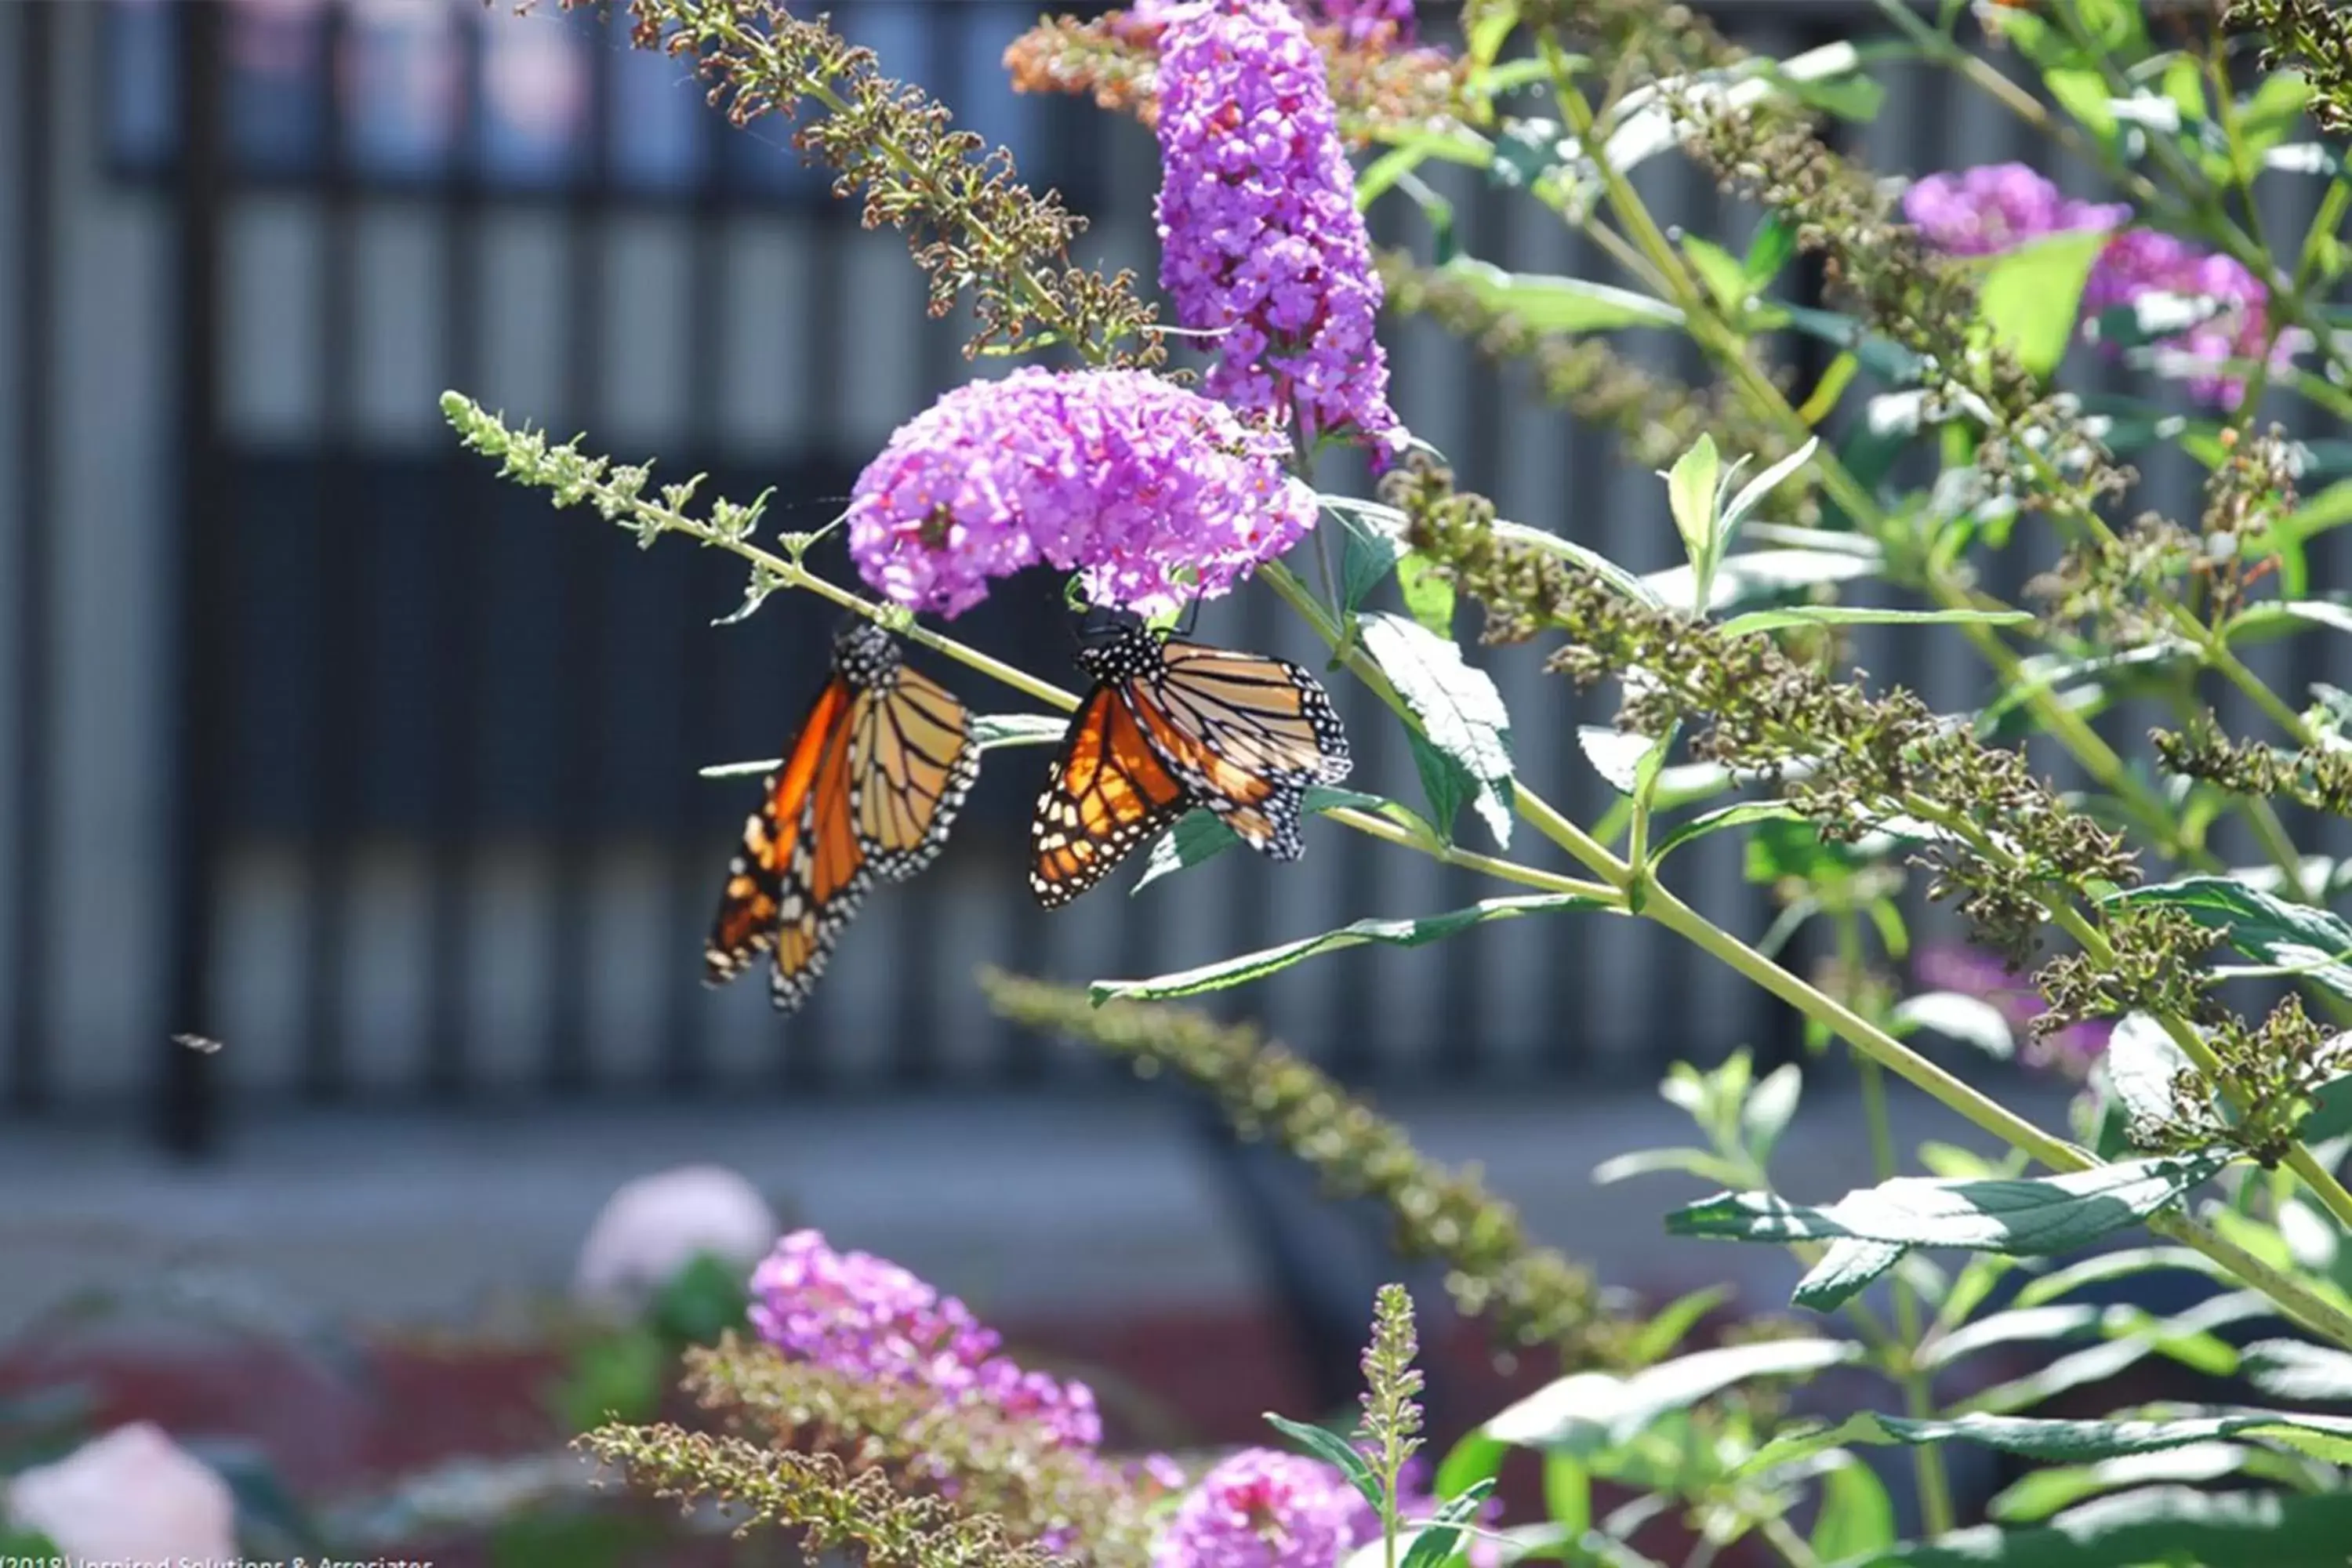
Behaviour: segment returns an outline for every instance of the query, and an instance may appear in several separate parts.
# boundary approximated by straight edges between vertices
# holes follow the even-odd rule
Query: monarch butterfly
[[[1295,860],[1303,853],[1300,823],[1306,787],[1344,780],[1352,765],[1346,737],[1324,689],[1307,670],[1287,661],[1157,635],[1138,625],[1078,652],[1077,662],[1096,683],[1074,717],[1033,816],[1031,889],[1043,908],[1056,908],[1093,887],[1141,842],[1171,825],[1195,804],[1213,811],[1243,841],[1276,860]]]
[[[977,774],[980,757],[965,707],[945,689],[904,665],[898,643],[872,623],[853,619],[835,637],[830,671],[778,771],[764,781],[762,807],[747,819],[740,853],[732,860],[706,952],[706,984],[733,981],[760,953],[774,949],[772,998],[777,1009],[792,1013],[805,1001],[875,878],[903,881],[934,858]]]

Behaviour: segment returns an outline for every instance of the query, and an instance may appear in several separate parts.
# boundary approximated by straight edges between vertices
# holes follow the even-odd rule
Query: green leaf
[[[1408,552],[1398,561],[1397,569],[1401,594],[1413,620],[1433,634],[1452,640],[1456,597],[1453,583],[1432,563],[1416,552]]]
[[[1537,331],[1591,332],[1632,326],[1676,327],[1683,322],[1683,312],[1672,304],[1626,289],[1571,277],[1512,273],[1476,259],[1457,257],[1436,270],[1441,277],[1465,286],[1486,309],[1508,312]]]
[[[1606,727],[1587,725],[1579,727],[1577,737],[1580,748],[1598,773],[1620,794],[1630,796],[1637,791],[1640,764],[1654,747],[1656,738]]]
[[[742,1327],[747,1303],[746,1288],[740,1268],[728,1260],[708,1252],[698,1253],[662,1286],[651,1300],[646,1321],[672,1345],[713,1344],[725,1330]]]
[[[2069,1250],[2141,1220],[2175,1202],[2229,1163],[2221,1154],[2129,1160],[2051,1177],[1962,1182],[1906,1176],[1853,1192],[1828,1206],[1796,1205],[1768,1193],[1722,1194],[1668,1215],[1669,1234],[1754,1241],[1832,1240],[1848,1237],[1921,1247],[1954,1247],[2017,1256]]]
[[[1151,844],[1142,875],[1129,890],[1132,896],[1158,879],[1200,864],[1237,846],[1241,841],[1217,815],[1204,808],[1193,808]],[[1386,814],[1394,805],[1379,796],[1313,784],[1306,792],[1303,810],[1312,815],[1349,808]]]
[[[2292,903],[2222,878],[2195,877],[2111,894],[2103,901],[2110,906],[2158,905],[2179,909],[2206,928],[2222,930],[2236,951],[2258,963],[2294,969],[2305,978],[2338,995],[2352,999],[2352,924],[2322,909]]]
[[[1452,1556],[1464,1534],[1464,1530],[1475,1518],[1496,1483],[1491,1479],[1475,1483],[1457,1496],[1443,1502],[1431,1521],[1415,1531],[1410,1547],[1402,1556],[1402,1568],[1433,1568]]]
[[[1467,58],[1482,70],[1493,64],[1518,20],[1517,0],[1490,0],[1481,12],[1467,39]]]
[[[1880,570],[1877,561],[1848,552],[1807,549],[1768,549],[1724,556],[1717,562],[1704,608],[1706,614],[1722,614],[1803,597],[1818,585],[1869,577]],[[1686,564],[1648,574],[1642,580],[1648,597],[1668,607],[1697,613],[1696,574]]]
[[[2128,1492],[2081,1505],[2057,1516],[2049,1525],[2013,1530],[1987,1525],[1954,1531],[1927,1543],[1908,1543],[1849,1558],[1833,1568],[2131,1568],[2150,1563],[2205,1564],[2214,1568],[2341,1568],[2345,1541],[2352,1538],[2352,1495],[2294,1496],[2273,1493],[2203,1493],[2175,1485]]]
[[[1780,801],[1747,801],[1716,808],[1673,827],[1659,838],[1649,860],[1654,868],[1674,847],[1724,829],[1768,820],[1794,820],[1798,817],[1794,808]]]
[[[1507,1407],[1486,1425],[1487,1435],[1514,1446],[1559,1450],[1580,1455],[1601,1453],[1631,1440],[1667,1413],[1685,1409],[1730,1386],[1758,1377],[1807,1373],[1859,1359],[1863,1348],[1854,1342],[1822,1339],[1785,1339],[1698,1352],[1626,1376],[1590,1371],[1563,1377]]]
[[[2234,1277],[2199,1252],[2177,1246],[2155,1246],[2115,1250],[2085,1259],[2024,1284],[2015,1300],[2019,1306],[2032,1306],[2057,1299],[2074,1290],[2158,1269],[2173,1268],[2200,1274],[2218,1281],[2230,1282]]]
[[[2175,1103],[2174,1086],[2178,1075],[2192,1068],[2187,1055],[2153,1017],[2142,1012],[2126,1016],[2114,1029],[2103,1063],[2106,1082],[2131,1117],[2159,1124],[2172,1121],[2184,1109]]]
[[[2024,245],[1992,258],[1983,269],[1979,285],[1979,310],[1997,340],[2008,344],[2027,372],[2042,378],[2053,372],[2064,356],[2074,330],[2080,296],[2091,268],[2109,238],[2101,229],[2066,232]]]
[[[1569,1453],[1555,1451],[1544,1455],[1542,1477],[1547,1519],[1553,1524],[1579,1535],[1591,1527],[1591,1468]]]
[[[556,1416],[567,1431],[585,1431],[610,1421],[638,1422],[651,1419],[658,1409],[669,1366],[669,1352],[660,1335],[647,1326],[635,1327],[592,1341],[574,1352],[570,1364],[550,1396]]]
[[[1948,1365],[1978,1351],[2005,1344],[2057,1340],[2073,1336],[2098,1325],[2103,1309],[2087,1304],[2067,1304],[2013,1309],[1991,1314],[1958,1328],[1917,1352],[1916,1364],[1926,1369]]]
[[[1631,1364],[1641,1365],[1660,1360],[1678,1346],[1700,1320],[1731,1297],[1731,1288],[1726,1285],[1710,1285],[1695,1289],[1669,1303],[1633,1332],[1626,1345],[1626,1361]]]
[[[1979,997],[1950,992],[1920,994],[1898,1003],[1892,1012],[1895,1023],[1912,1028],[1923,1028],[1974,1047],[1997,1059],[2011,1059],[2015,1050],[2014,1037],[2006,1016],[1995,1006]]]
[[[1901,1261],[1910,1249],[1900,1244],[1845,1238],[1832,1242],[1794,1289],[1791,1304],[1819,1312],[1827,1312],[1839,1308]]]
[[[1794,1062],[1781,1065],[1758,1082],[1743,1101],[1740,1110],[1741,1132],[1749,1152],[1759,1168],[1769,1163],[1769,1157],[1796,1110],[1802,1089],[1801,1070]]]
[[[2273,606],[2273,612],[2341,631],[2352,631],[2352,605],[2329,600],[2297,600],[2279,603]]]
[[[1601,908],[1597,901],[1579,895],[1539,894],[1492,898],[1462,909],[1414,919],[1365,919],[1331,931],[1151,979],[1097,981],[1088,988],[1095,1005],[1115,998],[1165,999],[1224,989],[1253,982],[1319,954],[1373,942],[1412,948],[1449,937],[1477,923],[1581,908]]]
[[[1719,246],[1696,236],[1685,235],[1680,242],[1685,254],[1717,301],[1727,314],[1736,318],[1755,289],[1748,280],[1742,263]]]
[[[1718,455],[1711,437],[1703,435],[1678,460],[1666,476],[1670,510],[1685,546],[1686,557],[1703,591],[1710,580],[1717,552],[1717,487],[1722,470]]]
[[[1719,630],[1727,636],[1738,636],[1801,625],[1891,624],[1930,625],[2017,625],[2034,619],[2029,612],[1958,609],[1928,610],[1878,609],[1843,605],[1811,605],[1752,612],[1722,624]]]
[[[1339,617],[1344,621],[1352,616],[1374,590],[1394,572],[1408,549],[1398,534],[1362,513],[1349,510],[1332,509],[1345,536],[1339,575]]]
[[[1669,1173],[1686,1173],[1705,1180],[1720,1182],[1735,1178],[1739,1167],[1722,1156],[1708,1151],[1685,1146],[1630,1152],[1606,1160],[1593,1167],[1591,1178],[1594,1184],[1604,1186],[1643,1175]]]
[[[2352,1132],[2352,1074],[2342,1074],[2326,1081],[2313,1093],[2313,1105],[2295,1129],[2298,1140],[2307,1144],[2315,1144]]]
[[[1866,328],[1854,318],[1828,310],[1785,305],[1780,308],[1790,328],[1855,355],[1863,369],[1892,388],[1913,386],[1922,381],[1927,362],[1916,352]]]
[[[1497,688],[1486,673],[1465,663],[1457,646],[1412,620],[1389,614],[1366,612],[1356,617],[1360,644],[1391,682],[1432,746],[1461,764],[1478,787],[1474,805],[1500,846],[1508,846],[1513,804],[1509,717]]]
[[[1363,1456],[1350,1443],[1327,1428],[1291,1420],[1268,1411],[1263,1418],[1307,1453],[1337,1467],[1376,1511],[1384,1510],[1384,1489]]]
[[[1461,1495],[1472,1486],[1497,1475],[1510,1447],[1474,1427],[1454,1444],[1439,1466],[1434,1478],[1435,1496],[1448,1500]]]
[[[2309,1403],[2352,1402],[2352,1353],[2335,1348],[2294,1340],[2268,1340],[2248,1346],[2242,1354],[2241,1370],[2259,1390],[2273,1396]]]
[[[1897,1540],[1894,1506],[1885,1485],[1866,1463],[1849,1456],[1846,1462],[1823,1473],[1820,1511],[1809,1542],[1816,1557],[1826,1563],[1883,1551]]]
[[[1941,1420],[1913,1420],[1865,1412],[1833,1425],[1815,1422],[1787,1426],[1735,1468],[1737,1477],[1757,1477],[1839,1447],[1903,1445],[1960,1440],[2048,1462],[2084,1463],[2128,1455],[2158,1452],[2237,1435],[2324,1457],[2352,1450],[2352,1420],[2290,1412],[2234,1410],[2225,1415],[2180,1416],[2164,1420],[2064,1421],[1975,1414]]]
[[[1654,607],[1662,607],[1664,603],[1644,579],[1630,572],[1587,545],[1549,531],[1505,520],[1496,520],[1491,526],[1498,537],[1555,554],[1577,566],[1589,571],[1637,602]]]
[[[2084,1466],[2053,1467],[2030,1472],[1994,1498],[1987,1508],[1990,1517],[2009,1525],[2030,1523],[2102,1493],[2162,1481],[2205,1481],[2241,1472],[2263,1451],[2225,1442],[2192,1444],[2155,1453],[2126,1456]]]
[[[1752,292],[1769,285],[1795,255],[1797,247],[1796,227],[1776,213],[1769,213],[1755,230],[1740,268]]]
[[[1743,486],[1723,510],[1717,534],[1718,543],[1727,545],[1740,523],[1769,495],[1811,460],[1820,446],[1819,437],[1811,437],[1793,452],[1770,466]],[[1839,552],[1854,554],[1875,564],[1881,557],[1875,548],[1859,551],[1840,546]],[[1805,531],[1817,535],[1821,531]]]
[[[1460,762],[1432,745],[1418,731],[1407,730],[1407,742],[1429,805],[1431,825],[1442,839],[1449,844],[1454,841],[1454,828],[1462,810],[1479,795],[1479,784]]]

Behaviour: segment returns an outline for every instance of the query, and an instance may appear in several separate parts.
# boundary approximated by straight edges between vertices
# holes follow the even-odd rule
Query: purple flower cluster
[[[1417,35],[1414,0],[1289,0],[1291,10],[1309,25],[1335,25],[1341,27],[1349,46],[1410,44]],[[1197,4],[1200,0],[1136,0],[1126,14],[1135,21],[1148,25],[1163,25],[1176,13]]]
[[[2155,293],[2211,302],[2212,313],[2162,342],[2166,347],[2194,361],[2214,363],[2260,359],[2268,342],[2268,289],[2244,265],[2227,256],[2204,252],[2170,235],[2150,230],[2132,230],[2117,237],[2106,246],[2085,285],[2081,309],[2088,319]],[[2243,400],[2244,378],[2217,371],[2196,371],[2187,378],[2190,396],[2231,410]],[[2283,333],[2273,360],[2275,365],[2290,362],[2299,340]]]
[[[1333,1465],[1309,1458],[1263,1448],[1248,1448],[1230,1456],[1206,1473],[1176,1508],[1155,1547],[1154,1568],[1333,1568],[1349,1552],[1381,1537],[1380,1515]],[[1407,1526],[1434,1515],[1439,1501],[1420,1489],[1424,1465],[1410,1460],[1399,1480],[1399,1514]],[[1474,1538],[1465,1552],[1472,1568],[1496,1568],[1500,1553],[1497,1542]],[[1492,1498],[1479,1514],[1479,1523],[1491,1525],[1500,1505]]]
[[[1155,211],[1162,251],[1160,277],[1183,327],[1221,334],[1206,389],[1233,406],[1296,423],[1304,442],[1342,435],[1387,450],[1402,434],[1387,399],[1387,361],[1373,331],[1383,291],[1371,266],[1368,233],[1354,203],[1353,174],[1341,145],[1323,61],[1297,15],[1280,0],[1198,0],[1169,10],[1160,45],[1158,133],[1164,175]]]
[[[989,580],[1042,563],[1081,574],[1091,600],[1150,615],[1224,593],[1257,565],[1282,554],[1313,525],[1313,494],[1283,469],[1289,447],[1280,434],[1244,423],[1230,407],[1141,371],[1055,372],[1032,367],[953,390],[898,429],[857,480],[847,512],[848,549],[866,583],[896,604],[953,616],[983,598]]]
[[[1956,256],[1985,256],[2059,232],[2090,229],[2114,231],[2085,281],[2080,311],[2084,320],[2158,294],[2214,302],[2211,315],[2159,342],[2164,348],[2196,363],[2259,358],[2268,339],[2267,289],[2235,259],[2200,250],[2169,235],[2122,227],[2132,216],[2128,205],[2088,203],[2063,196],[2053,183],[2022,163],[2004,163],[1926,176],[1910,186],[1903,199],[1904,216],[1937,248]],[[2191,397],[2233,409],[2244,395],[2244,379],[2217,370],[2194,372],[2186,378]],[[2282,334],[2273,363],[2289,362],[2302,341],[2295,334]]]
[[[1262,1448],[1248,1448],[1232,1455],[1209,1470],[1175,1508],[1154,1547],[1154,1568],[1334,1568],[1348,1552],[1380,1536],[1380,1517],[1334,1466],[1307,1457]]]
[[[804,1228],[783,1237],[751,1277],[750,1321],[761,1336],[786,1356],[870,1380],[918,1384],[935,1390],[943,1401],[979,1403],[1015,1420],[1034,1422],[1065,1447],[1091,1447],[1101,1441],[1101,1426],[1092,1393],[1085,1384],[1024,1370],[1000,1352],[1002,1340],[954,1297],[946,1297],[897,1264],[860,1252],[836,1253],[817,1231]]]
[[[1326,19],[1343,27],[1348,43],[1360,47],[1373,40],[1384,44],[1410,44],[1417,33],[1414,0],[1321,0],[1321,9]]]
[[[1905,216],[1934,247],[1955,256],[1984,256],[2057,233],[2087,229],[2114,230],[2130,220],[2128,205],[2089,203],[2063,196],[2053,184],[2023,163],[2011,163],[1979,166],[1927,176],[1910,185],[1902,198]]]
[[[2003,964],[1998,958],[1970,947],[1924,947],[1914,955],[1914,977],[1925,986],[1975,997],[1993,1006],[2021,1036],[2032,1022],[2050,1010],[2025,973]],[[2068,1025],[2025,1049],[2026,1058],[2036,1066],[2053,1067],[2072,1078],[2082,1079],[2105,1050],[2114,1028],[2111,1023],[2093,1020]]]

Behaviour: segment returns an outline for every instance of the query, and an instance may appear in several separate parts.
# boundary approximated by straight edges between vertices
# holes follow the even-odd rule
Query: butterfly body
[[[1346,778],[1352,764],[1344,731],[1321,686],[1302,667],[1270,657],[1223,650],[1135,626],[1079,652],[1078,664],[1096,682],[1074,719],[1033,818],[1032,890],[1043,907],[1055,909],[1093,886],[1133,849],[1199,805],[1215,813],[1236,836],[1273,859],[1296,860],[1304,852],[1300,826],[1306,788]]]
[[[879,628],[860,619],[846,626],[835,639],[831,670],[777,772],[763,782],[761,808],[747,818],[741,848],[731,863],[705,954],[707,984],[720,985],[736,978],[761,953],[773,952],[772,1001],[786,1013],[801,1006],[827,966],[834,947],[876,880],[903,880],[936,857],[978,773],[979,754],[966,710],[953,695],[905,664],[898,643]]]

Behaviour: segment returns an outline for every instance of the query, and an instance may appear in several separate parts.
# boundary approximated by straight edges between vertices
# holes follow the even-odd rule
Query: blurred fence
[[[779,1024],[759,982],[702,991],[698,946],[752,786],[697,778],[701,764],[774,754],[818,676],[830,616],[789,596],[728,627],[743,576],[732,560],[669,542],[646,553],[586,513],[559,515],[453,447],[435,402],[451,385],[525,420],[740,498],[775,486],[780,526],[816,527],[887,433],[965,374],[963,321],[929,322],[899,237],[864,232],[786,147],[780,121],[730,131],[673,60],[631,52],[594,20],[456,0],[110,4],[0,7],[0,1082],[19,1111],[150,1101],[173,1146],[201,1146],[227,1100],[502,1101],[583,1093],[907,1090],[922,1085],[1090,1080],[1101,1066],[995,1026],[968,983],[983,960],[1076,980],[1182,965],[1371,915],[1425,913],[1480,896],[1466,876],[1319,829],[1302,867],[1233,855],[1128,900],[1117,885],[1053,917],[1031,909],[1018,863],[1042,755],[997,752],[950,853],[919,885],[876,894],[809,1010]],[[1647,1082],[1662,1058],[1790,1046],[1786,1017],[1716,965],[1626,921],[1501,924],[1434,949],[1318,960],[1231,1002],[1353,1077]],[[997,59],[1038,9],[1031,0],[844,0],[836,18],[1091,216],[1098,255],[1152,275],[1150,137],[1085,103],[1012,95]],[[1417,325],[1392,336],[1399,409],[1514,515],[1571,532],[1643,569],[1675,558],[1653,479]],[[1861,151],[1889,173],[2029,154],[2023,128],[1938,76],[1899,79]],[[1607,721],[1520,648],[1494,655],[1527,771],[1580,815],[1608,798],[1576,748],[1577,723]],[[1601,260],[1514,194],[1453,180],[1465,246],[1507,267],[1608,276]],[[1030,584],[958,624],[988,648],[1060,674],[1068,648],[1048,584]],[[1785,52],[1867,24],[1869,5],[1753,3],[1715,8],[1747,43]],[[1942,643],[1864,639],[1868,668],[1953,704],[1974,699],[1980,672]],[[1770,918],[1727,838],[1689,850],[1679,873],[1703,908],[1751,932]],[[1392,728],[1352,704],[1361,787],[1416,797],[1413,767]],[[1264,595],[1244,594],[1203,616],[1209,637],[1309,657]],[[1710,233],[1732,219],[1696,175],[1662,159],[1642,183],[1666,218]],[[2191,475],[2154,471],[2157,504],[2191,506]],[[964,674],[955,682],[982,711],[1017,705]],[[170,1044],[178,1029],[223,1039],[214,1057]]]

